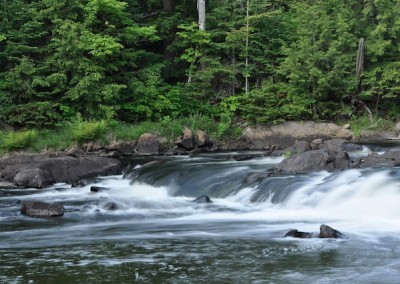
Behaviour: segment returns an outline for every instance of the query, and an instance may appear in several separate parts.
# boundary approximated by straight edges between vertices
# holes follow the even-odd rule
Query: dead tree
[[[371,111],[367,106],[365,102],[360,99],[360,95],[362,90],[362,73],[364,68],[365,48],[364,38],[360,38],[359,42],[358,53],[357,51],[356,72],[356,78],[357,84],[355,92],[351,95],[351,100],[350,100],[353,110],[353,112],[356,112],[362,109],[366,111],[368,115],[370,122],[373,123],[374,121],[373,115]]]

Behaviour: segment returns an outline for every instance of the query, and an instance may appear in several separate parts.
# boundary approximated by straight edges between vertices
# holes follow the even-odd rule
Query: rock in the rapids
[[[349,168],[351,162],[349,157],[347,153],[343,151],[334,152],[323,149],[319,150],[313,150],[309,151],[289,157],[276,166],[276,170],[281,173],[288,174],[303,174],[321,171],[327,171],[344,170]]]
[[[108,202],[103,205],[103,209],[107,210],[112,211],[119,209],[119,205],[118,207],[117,203],[113,202],[109,201],[111,202]]]
[[[313,233],[305,232],[298,231],[297,229],[293,229],[289,231],[283,236],[286,237],[303,238],[311,238],[313,237]]]
[[[320,227],[320,231],[319,238],[342,238],[344,237],[342,233],[335,229],[334,229],[331,227],[324,224],[323,223]]]
[[[22,186],[28,188],[43,188],[47,186],[51,185],[55,183],[55,179],[54,178],[50,173],[49,171],[40,169],[38,168],[35,168],[31,169],[25,169],[17,173],[14,178],[13,183],[18,186]]]
[[[96,193],[98,192],[110,190],[110,188],[106,187],[95,186],[91,186],[90,189],[91,192],[96,192]]]
[[[192,200],[192,202],[201,204],[212,203],[212,200],[206,195],[202,195],[196,198],[197,199]]]
[[[24,201],[22,202],[21,211],[20,209],[21,214],[31,217],[45,218],[52,217],[59,217],[63,216],[65,212],[65,208],[61,205],[45,203],[46,202],[34,201]]]
[[[298,229],[293,229],[287,232],[284,236],[284,237],[305,238],[343,238],[344,236],[342,233],[335,229],[331,227],[324,224],[323,223],[320,227],[320,233],[318,234],[307,232],[303,232],[296,230]]]

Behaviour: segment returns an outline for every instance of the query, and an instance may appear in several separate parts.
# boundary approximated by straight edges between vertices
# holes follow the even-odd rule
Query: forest
[[[169,120],[192,115],[204,115],[229,124],[237,118],[254,123],[265,123],[289,120],[333,120],[360,115],[381,116],[395,120],[400,112],[400,0],[143,0],[2,0],[0,4],[0,121],[11,126],[50,128],[78,118],[87,121],[119,121],[127,123]]]

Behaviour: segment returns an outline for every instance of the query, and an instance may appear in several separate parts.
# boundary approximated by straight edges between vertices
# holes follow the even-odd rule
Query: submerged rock
[[[111,211],[119,209],[119,207],[117,203],[113,202],[110,201],[103,205],[103,209]]]
[[[31,217],[45,218],[52,217],[59,217],[63,216],[65,212],[65,208],[61,205],[45,203],[46,202],[34,201],[24,201],[22,202],[21,211],[20,209],[21,214]]]
[[[91,186],[90,189],[91,192],[96,192],[96,193],[98,192],[110,190],[110,188],[97,186]]]
[[[208,203],[212,203],[212,200],[206,195],[202,195],[196,198],[197,199],[192,200],[192,202],[202,204]]]

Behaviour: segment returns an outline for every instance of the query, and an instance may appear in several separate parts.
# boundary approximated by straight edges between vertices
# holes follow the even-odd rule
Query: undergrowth
[[[57,128],[53,129],[42,129],[38,130],[34,129],[15,131],[0,132],[0,154],[12,151],[20,150],[36,152],[47,151],[58,151],[67,149],[75,145],[82,145],[89,142],[94,142],[103,145],[111,143],[138,140],[141,135],[145,133],[153,133],[166,138],[169,143],[173,143],[177,137],[181,136],[184,127],[190,128],[194,133],[199,130],[203,130],[214,140],[223,140],[229,138],[237,138],[241,136],[242,132],[241,128],[228,127],[210,117],[200,116],[191,116],[186,118],[174,119],[167,117],[158,122],[145,122],[134,124],[127,124],[115,121],[84,121],[80,117]],[[225,129],[222,133],[221,129]]]

